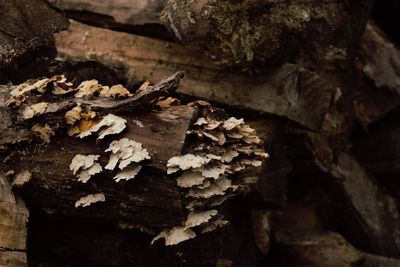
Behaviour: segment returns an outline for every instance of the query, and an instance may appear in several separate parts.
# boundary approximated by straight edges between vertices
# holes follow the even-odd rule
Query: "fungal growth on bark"
[[[163,237],[166,245],[175,245],[186,240],[193,238],[198,234],[210,232],[229,223],[218,212],[218,208],[228,199],[238,194],[248,191],[251,185],[257,181],[257,177],[252,174],[255,168],[259,168],[268,155],[264,150],[262,141],[257,135],[255,130],[245,123],[243,119],[237,119],[233,117],[227,118],[225,113],[213,108],[207,103],[192,103],[188,105],[197,105],[202,116],[198,118],[188,133],[192,148],[190,153],[170,158],[167,164],[167,173],[176,176],[177,185],[181,188],[186,203],[187,217],[182,226],[177,226],[171,229],[166,229],[153,239],[153,243]]]

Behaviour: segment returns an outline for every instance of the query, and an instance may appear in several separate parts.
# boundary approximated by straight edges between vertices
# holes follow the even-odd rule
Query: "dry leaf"
[[[38,124],[34,124],[31,129],[34,133],[35,134],[39,136],[43,142],[48,143],[46,144],[50,143],[50,137],[55,135],[55,133],[52,129],[48,124],[46,124],[43,126],[42,126]]]
[[[176,227],[170,230],[165,230],[163,231],[152,240],[151,244],[152,244],[157,240],[161,238],[165,238],[165,245],[169,246],[171,245],[175,245],[192,238],[196,237],[196,234],[190,229],[186,229],[183,227]]]
[[[12,186],[16,186],[19,187],[23,185],[29,181],[31,179],[32,175],[30,171],[26,170],[21,170],[23,171],[18,172],[15,177],[12,183]]]
[[[105,202],[105,196],[103,193],[100,193],[96,194],[91,194],[84,197],[81,197],[75,204],[75,208],[82,207],[86,207],[98,202]]]
[[[23,113],[23,118],[26,119],[30,119],[36,116],[37,115],[43,114],[46,110],[48,106],[48,103],[44,102],[39,102],[41,103],[33,104],[31,105],[26,107]]]
[[[135,164],[123,169],[123,170],[118,173],[113,179],[117,182],[121,181],[122,180],[130,180],[134,178],[139,172],[141,170],[142,166],[138,165]]]
[[[185,223],[185,227],[188,228],[190,228],[201,225],[209,221],[213,216],[217,215],[217,210],[213,209],[214,210],[195,212],[190,212]]]

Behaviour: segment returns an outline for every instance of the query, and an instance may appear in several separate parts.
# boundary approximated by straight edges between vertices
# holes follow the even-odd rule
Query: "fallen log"
[[[143,37],[101,29],[81,24],[73,21],[69,30],[56,36],[56,44],[59,52],[70,57],[88,60],[95,60],[121,73],[121,69],[126,71],[125,80],[132,85],[144,80],[156,81],[177,70],[185,71],[185,78],[177,91],[183,94],[214,101],[231,106],[244,108],[284,117],[311,129],[318,129],[331,104],[335,89],[332,85],[317,75],[297,65],[287,64],[280,68],[270,71],[264,75],[251,76],[244,74],[227,73],[206,60],[203,56],[179,45]],[[110,38],[116,42],[109,43]]]
[[[183,0],[126,1],[122,0],[102,1],[60,0],[52,0],[52,3],[66,10],[69,17],[85,23],[159,38],[159,31],[149,27],[144,31],[139,28],[145,24],[153,26],[162,24],[169,29],[172,36],[187,47],[194,48],[223,66],[233,66],[243,69],[250,67],[255,64],[279,64],[301,58],[301,62],[322,67],[328,61],[347,56],[363,31],[373,1],[354,1],[348,4],[337,1],[326,3],[322,2],[294,1],[289,3],[254,1],[219,2],[209,1],[196,2]],[[347,27],[351,23],[351,28]]]
[[[2,129],[3,159],[5,163],[0,170],[17,173],[13,178],[13,187],[21,193],[33,212],[57,219],[68,218],[87,221],[94,220],[104,223],[119,223],[151,232],[163,230],[153,241],[164,238],[166,245],[175,245],[202,233],[212,231],[228,223],[219,212],[222,204],[240,193],[249,192],[258,179],[263,161],[269,155],[264,152],[262,141],[253,129],[242,120],[230,117],[221,109],[214,109],[206,101],[194,102],[186,106],[171,106],[177,99],[159,99],[176,89],[183,74],[179,72],[152,86],[145,83],[135,92],[131,92],[121,85],[104,86],[93,80],[83,82],[76,87],[62,76],[27,82],[17,86],[3,86],[0,116],[6,118],[7,127]]]

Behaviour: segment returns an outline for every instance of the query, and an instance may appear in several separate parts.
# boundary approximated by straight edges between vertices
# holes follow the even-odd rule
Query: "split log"
[[[28,217],[29,213],[25,206],[24,202],[11,191],[11,186],[5,176],[1,174],[0,179],[0,266],[26,266],[27,262],[26,249],[27,227]]]
[[[53,33],[66,29],[68,26],[68,22],[61,12],[53,8],[45,0],[22,0],[10,1],[2,0],[0,3],[0,10],[3,18],[0,23],[0,44],[1,48],[0,55],[0,81],[20,80],[24,80],[28,77],[35,77],[41,68],[48,69],[44,66],[49,62],[41,62],[46,57],[53,58],[56,54],[54,44]],[[30,74],[23,74],[23,69],[27,69]],[[18,74],[14,73],[17,67]]]
[[[70,29],[56,36],[56,44],[59,52],[70,57],[91,60],[96,60],[114,70],[116,65],[121,73],[121,65],[126,73],[125,77],[129,84],[134,84],[139,81],[148,80],[153,81],[158,80],[179,69],[185,71],[185,78],[177,92],[199,98],[207,99],[228,105],[245,108],[284,117],[311,129],[319,129],[323,118],[330,107],[335,88],[329,83],[315,74],[297,65],[287,64],[280,68],[270,71],[263,75],[251,76],[244,74],[227,73],[209,62],[201,55],[179,45],[143,37],[101,29],[73,22]],[[136,78],[133,82],[130,77]],[[115,40],[111,44],[109,40]]]

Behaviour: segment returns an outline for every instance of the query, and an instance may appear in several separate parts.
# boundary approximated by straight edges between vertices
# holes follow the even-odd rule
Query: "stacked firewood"
[[[397,31],[396,1],[387,0],[374,4],[372,0],[340,1],[252,1],[122,0],[102,1],[80,0],[0,0],[0,7],[5,18],[0,24],[0,158],[0,266],[310,266],[317,267],[368,266],[400,266],[400,215],[397,177],[400,173],[400,127],[398,119],[400,102],[400,54]]]

